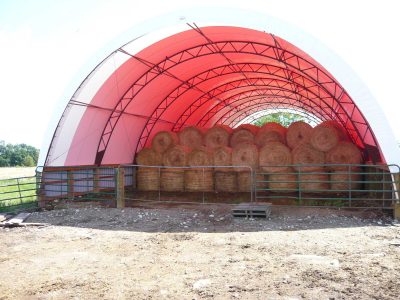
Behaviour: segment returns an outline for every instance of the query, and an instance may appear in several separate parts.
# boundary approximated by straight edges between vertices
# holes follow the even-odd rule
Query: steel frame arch
[[[263,55],[276,61],[283,61],[288,65],[308,75],[312,78],[311,70],[316,73],[317,89],[325,87],[329,84],[334,86],[333,98],[337,100],[337,105],[341,106],[340,101],[346,98],[353,107],[352,113],[353,115],[355,108],[364,121],[363,125],[366,125],[364,137],[369,132],[376,145],[378,145],[377,141],[367,121],[362,113],[348,95],[346,91],[320,67],[302,57],[300,57],[294,53],[285,49],[279,49],[275,46],[266,44],[246,41],[234,41],[219,41],[215,42],[224,53],[236,53],[257,55],[262,54],[271,49],[272,49],[275,57]],[[167,58],[156,65],[151,66],[141,77],[136,80],[124,94],[115,106],[104,128],[97,148],[96,163],[101,163],[101,161],[113,131],[120,117],[124,112],[126,108],[134,98],[137,91],[133,92],[133,87],[138,87],[139,93],[145,85],[161,74],[165,74],[168,69],[176,63],[173,59],[177,59],[181,63],[187,60],[179,60],[180,55],[182,59],[184,53],[192,59],[205,55],[216,54],[209,47],[209,43],[206,44],[193,46],[177,53]],[[124,97],[131,91],[134,96],[127,98]],[[305,68],[301,67],[300,61],[309,66]],[[232,51],[223,51],[225,48],[228,48]],[[251,47],[253,52],[249,52]],[[292,63],[297,63],[297,68],[294,64]],[[353,123],[353,127],[358,129]]]

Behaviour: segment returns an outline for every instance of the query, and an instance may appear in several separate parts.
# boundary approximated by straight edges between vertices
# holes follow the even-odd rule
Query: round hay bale
[[[342,126],[336,122],[332,121],[326,121],[313,128],[311,132],[310,142],[313,147],[319,151],[326,152],[330,150],[337,145],[339,141],[346,139],[346,134]]]
[[[185,187],[184,182],[184,173],[183,169],[165,168],[161,169],[160,187],[161,191],[176,192],[183,192]]]
[[[238,192],[250,192],[252,187],[252,176],[251,172],[247,171],[243,171],[241,172],[237,172],[237,188]]]
[[[215,126],[207,130],[207,131],[204,136],[204,142],[207,148],[214,149],[218,147],[224,146],[228,146],[231,133],[232,133],[232,129],[229,127],[225,125],[215,125]]]
[[[255,135],[256,135],[260,128],[259,126],[252,124],[242,124],[235,128],[238,129],[245,129],[250,131]]]
[[[254,143],[254,139],[255,135],[254,130],[253,131],[249,129],[242,127],[240,128],[238,128],[234,129],[230,138],[230,146],[233,148],[242,143]]]
[[[187,164],[190,166],[212,166],[213,162],[213,157],[211,152],[205,147],[202,147],[194,149],[188,153],[187,158]],[[211,170],[210,168],[209,171]]]
[[[251,167],[254,171],[258,166],[258,155],[259,155],[257,146],[256,145],[249,143],[242,143],[235,146],[232,151],[232,165],[237,166],[246,166]],[[247,168],[241,168],[239,167],[234,169],[237,171],[249,171],[249,169]]]
[[[349,189],[354,190],[360,190],[362,186],[362,180],[361,169],[359,168],[354,168],[349,172],[336,170],[330,174],[330,186],[332,191],[335,192],[345,192],[349,190]]]
[[[344,142],[339,142],[336,146],[326,153],[326,164],[362,164],[362,156],[360,151],[357,146],[351,143],[352,142],[348,142],[342,141]],[[330,166],[330,169],[335,170],[347,170],[350,166]]]
[[[187,156],[190,150],[187,147],[179,145],[174,145],[176,146],[171,147],[164,152],[163,157],[163,165],[165,166],[169,166],[182,167],[187,165]]]
[[[227,168],[223,168],[223,167],[219,168],[215,168],[214,167],[215,171],[226,172],[231,172],[234,170],[228,166],[232,166],[232,148],[226,147],[219,147],[214,149],[212,153],[213,161],[213,165],[216,166],[227,166]]]
[[[290,124],[287,130],[286,139],[287,144],[292,150],[300,144],[309,143],[311,136],[312,126],[302,121],[298,121],[291,124]]]
[[[213,171],[199,170],[191,170],[191,169],[185,171],[185,191],[192,192],[213,192],[214,188]]]
[[[279,142],[272,142],[267,144],[260,149],[259,156],[259,161],[260,169],[266,172],[283,172],[289,168],[285,165],[289,165],[292,164],[292,156],[289,148],[285,145]]]
[[[321,166],[302,166],[300,165],[315,164],[325,164],[325,156],[324,152],[319,151],[314,148],[309,144],[301,144],[292,150],[292,158],[293,164],[301,166],[294,166],[294,169],[300,171],[312,171],[317,170],[321,168]]]
[[[275,122],[268,122],[261,127],[255,137],[255,142],[257,146],[261,147],[265,145],[270,142],[280,142],[284,144],[286,143],[285,138],[287,130],[287,129],[280,124]]]
[[[136,174],[137,189],[140,191],[158,191],[160,187],[160,170],[157,168],[151,168],[139,167]]]
[[[176,144],[178,144],[178,136],[173,132],[163,131],[159,131],[153,138],[151,144],[153,149],[158,153],[164,153],[167,149]]]
[[[158,166],[162,165],[162,156],[152,148],[144,148],[138,152],[136,156],[136,163],[139,165]]]
[[[294,170],[290,168],[287,173],[275,173],[269,174],[268,187],[269,188],[271,192],[293,192],[297,191],[298,188],[297,175]]]
[[[215,171],[215,190],[218,192],[236,192],[237,190],[237,173],[235,172],[221,172],[217,171],[216,173]]]
[[[328,173],[324,173],[324,169],[319,169],[321,170],[314,170],[317,172],[303,173],[299,174],[298,179],[299,184],[299,188],[302,192],[323,193],[329,191],[330,186],[329,175]]]
[[[203,144],[203,134],[201,130],[196,127],[192,126],[191,126],[183,128],[179,133],[178,133],[180,145],[187,146],[187,147],[195,149],[201,147]]]
[[[249,171],[240,171],[242,172],[237,172],[237,191],[240,192],[250,192],[252,188],[252,173]],[[254,180],[255,180],[254,185],[257,185],[257,188],[260,189],[267,188],[267,183],[265,179],[266,177],[262,174],[257,174]]]
[[[320,124],[322,126],[334,127],[336,129],[339,136],[339,140],[342,141],[350,141],[350,139],[345,128],[338,122],[333,120],[327,120],[329,121],[325,121]]]

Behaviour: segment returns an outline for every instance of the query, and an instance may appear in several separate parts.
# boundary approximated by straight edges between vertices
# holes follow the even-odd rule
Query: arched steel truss
[[[249,99],[246,109],[252,110],[263,107],[259,101],[251,98],[255,96],[263,96],[264,91],[271,93],[263,99],[280,98],[280,106],[300,107],[293,103],[301,103],[301,108],[316,114],[316,110],[311,108],[320,100],[318,108],[324,111],[323,115],[317,117],[322,119],[333,118],[339,121],[345,126],[356,143],[363,146],[365,136],[369,135],[373,140],[375,146],[379,145],[367,121],[342,86],[333,78],[324,69],[303,57],[282,47],[276,38],[272,44],[250,41],[231,40],[211,41],[199,28],[190,26],[205,38],[205,43],[193,46],[171,55],[156,63],[151,62],[129,53],[123,49],[117,49],[147,66],[147,70],[132,83],[111,111],[110,116],[102,132],[98,145],[95,163],[100,164],[115,128],[120,118],[139,93],[144,90],[149,83],[161,76],[168,76],[177,80],[177,87],[164,98],[153,112],[144,127],[136,148],[138,150],[145,145],[151,133],[152,129],[165,111],[180,97],[188,90],[195,89],[203,95],[191,103],[182,115],[178,117],[173,127],[175,131],[186,125],[192,114],[206,103],[213,101],[218,102],[199,120],[198,125],[207,124],[217,112],[222,109],[227,110],[226,114],[238,114],[237,118],[233,120],[232,124],[247,116],[245,112],[240,116],[240,111],[244,112],[244,106],[234,106],[235,100],[231,97],[224,97],[225,92],[243,89],[242,99]],[[178,65],[203,57],[213,55],[222,56],[227,63],[223,65],[211,68],[186,80],[178,77],[171,72]],[[201,84],[210,79],[234,73],[240,74],[242,79],[225,83],[211,90],[201,90]],[[228,57],[232,54],[241,54],[240,59],[267,59],[273,62],[269,64],[245,61],[236,62]],[[357,123],[352,119],[355,114],[362,119]],[[225,119],[220,119],[216,122],[225,123]],[[253,78],[256,73],[260,78]],[[282,71],[284,76],[279,75]],[[325,108],[320,105],[325,104]]]

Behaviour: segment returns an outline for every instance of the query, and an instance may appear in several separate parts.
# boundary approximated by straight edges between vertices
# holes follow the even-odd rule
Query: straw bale
[[[285,138],[287,130],[287,129],[280,124],[279,124],[275,122],[268,122],[261,127],[255,137],[255,142],[257,146],[261,147],[265,145],[270,142],[280,142],[284,144],[285,142]]]
[[[315,172],[303,173],[299,173],[298,179],[299,181],[299,187],[303,193],[304,192],[323,193],[329,191],[330,185],[329,174],[325,172],[322,168],[318,170],[315,170]]]
[[[215,125],[215,126],[207,130],[207,131],[204,136],[204,142],[207,148],[214,149],[218,147],[224,146],[228,146],[231,133],[232,133],[232,129],[229,127],[225,125]]]
[[[242,128],[238,128],[234,129],[230,138],[230,146],[233,148],[238,145],[244,143],[252,143],[254,142],[255,134],[253,133],[254,131],[247,128],[241,127]]]
[[[255,136],[259,130],[260,128],[260,127],[253,124],[243,124],[239,125],[236,129],[245,129],[251,131],[254,135]]]
[[[293,149],[299,145],[305,143],[309,143],[311,137],[312,127],[308,124],[302,121],[298,121],[291,124],[290,124],[287,130],[286,139],[287,145],[292,149]]]
[[[292,192],[296,191],[298,187],[297,176],[294,169],[290,168],[291,169],[288,169],[286,173],[273,173],[269,174],[268,187],[269,188],[271,192]]]
[[[238,192],[250,192],[252,187],[252,174],[250,171],[239,171],[241,172],[237,172],[237,188]],[[255,178],[254,177],[255,182],[253,182],[253,184],[258,186],[256,187],[259,189],[267,188],[267,184],[265,179],[265,175],[261,174],[257,174]]]
[[[336,146],[326,153],[326,164],[362,164],[362,156],[360,151],[358,147],[352,143],[343,141],[344,142],[339,142]],[[331,169],[336,170],[347,170],[349,166],[330,166]]]
[[[185,171],[185,191],[192,192],[213,192],[214,188],[213,171],[208,170],[196,170],[189,169]]]
[[[252,187],[252,183],[251,181],[252,175],[250,171],[240,171],[242,172],[237,172],[237,188],[238,192],[250,192]]]
[[[182,167],[187,165],[187,159],[188,153],[191,151],[187,147],[179,145],[174,145],[176,146],[171,147],[164,152],[163,157],[163,165],[165,166],[169,166]]]
[[[255,144],[247,143],[242,143],[233,147],[232,154],[232,165],[237,166],[246,166],[251,167],[254,171],[258,166],[258,149]],[[249,169],[247,168],[242,168],[238,167],[240,168],[235,168],[236,171],[245,171]]]
[[[153,138],[151,144],[153,149],[158,153],[164,153],[167,149],[176,144],[178,144],[178,137],[176,133],[167,131],[159,131]]]
[[[288,165],[292,164],[292,158],[290,150],[287,146],[279,142],[272,142],[267,144],[260,149],[259,157],[259,161],[260,169],[266,172],[280,172],[284,171],[288,169]]]
[[[320,151],[326,152],[330,150],[337,145],[339,141],[348,139],[345,131],[341,125],[334,121],[326,121],[313,128],[311,132],[310,142],[312,146],[316,149]]]
[[[213,156],[209,149],[205,147],[200,147],[195,149],[194,149],[188,153],[187,158],[187,162],[188,166],[212,166],[213,164]]]
[[[235,172],[224,172],[216,171],[215,174],[215,188],[217,192],[236,192],[237,190],[237,173]]]
[[[213,165],[216,166],[232,166],[232,148],[226,147],[219,147],[214,149],[212,153],[213,161]],[[215,171],[226,172],[231,172],[234,170],[231,168],[225,168],[221,167],[223,168],[215,168]]]
[[[151,168],[139,167],[136,174],[137,184],[137,189],[140,191],[158,191],[160,187],[160,170],[157,168]]]
[[[359,168],[352,168],[351,170],[347,171],[341,170],[337,170],[331,173],[330,176],[330,186],[332,191],[343,190],[349,190],[347,189],[357,190],[361,189],[362,185],[362,180],[361,169]]]
[[[193,126],[189,126],[184,128],[178,133],[180,145],[187,146],[187,147],[195,149],[201,147],[203,144],[203,135],[202,131],[198,128]]]
[[[301,144],[292,150],[292,158],[293,164],[299,165],[308,164],[325,164],[325,156],[324,152],[319,151],[314,148],[309,144]],[[322,166],[294,166],[295,170],[308,171],[318,170]]]
[[[161,155],[152,148],[144,148],[138,152],[136,156],[136,163],[139,165],[158,166],[162,165],[162,155]]]
[[[182,169],[168,168],[165,168],[161,169],[161,176],[160,185],[161,191],[182,192],[184,191],[184,170]]]

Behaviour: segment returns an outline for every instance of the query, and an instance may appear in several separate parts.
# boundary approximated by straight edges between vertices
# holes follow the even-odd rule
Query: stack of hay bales
[[[314,192],[345,190],[349,188],[356,189],[360,187],[360,171],[357,167],[347,168],[339,164],[362,164],[361,150],[350,142],[344,128],[335,121],[326,121],[313,128],[305,122],[293,122],[288,128],[273,122],[268,123],[260,128],[251,124],[243,124],[233,130],[227,126],[217,125],[205,131],[193,126],[187,127],[177,133],[162,131],[155,135],[151,143],[151,148],[145,148],[137,154],[136,160],[138,164],[148,166],[165,166],[161,169],[141,167],[138,170],[137,181],[139,190],[150,191],[161,189],[162,191],[249,192],[252,188],[252,170],[267,173],[266,177],[256,178],[259,187],[267,187],[274,192],[291,192],[299,188],[303,191]],[[328,168],[325,164],[332,164]]]

